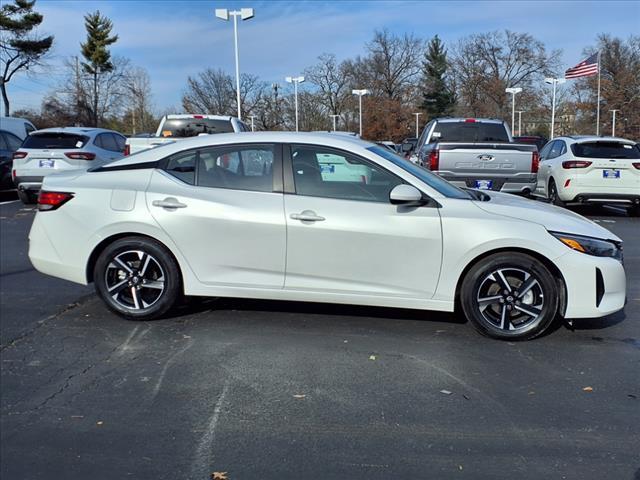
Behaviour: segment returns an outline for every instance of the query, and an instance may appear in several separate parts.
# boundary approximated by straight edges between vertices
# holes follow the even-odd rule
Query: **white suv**
[[[577,136],[557,137],[547,143],[540,153],[540,165],[537,180],[536,193],[548,199],[554,204],[562,206],[568,203],[619,203],[630,207],[630,213],[637,216],[640,212],[640,148],[636,142],[615,137]]]

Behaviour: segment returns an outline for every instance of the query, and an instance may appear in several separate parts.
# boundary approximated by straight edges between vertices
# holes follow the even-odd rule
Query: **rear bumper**
[[[467,176],[463,177],[459,176],[454,176],[433,172],[438,174],[443,178],[456,186],[461,187],[475,188],[476,181],[481,180],[487,180],[492,182],[492,190],[510,193],[517,193],[524,194],[534,192],[537,186],[537,179],[535,176],[531,177],[524,177],[520,178],[514,177],[510,178],[485,176],[480,175],[471,177]]]
[[[15,180],[14,182],[18,189],[23,191],[38,192],[41,188],[44,177],[42,176],[16,176]]]
[[[574,194],[564,201],[570,203],[615,203],[636,204],[640,204],[640,193],[604,193],[583,192]]]

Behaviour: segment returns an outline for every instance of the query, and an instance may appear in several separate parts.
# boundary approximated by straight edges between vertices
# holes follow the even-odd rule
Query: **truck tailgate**
[[[438,145],[439,153],[439,173],[446,173],[452,176],[469,177],[504,177],[531,176],[532,154],[536,151],[536,147],[532,145],[512,144],[487,144],[483,143],[467,144],[448,144],[444,143]]]

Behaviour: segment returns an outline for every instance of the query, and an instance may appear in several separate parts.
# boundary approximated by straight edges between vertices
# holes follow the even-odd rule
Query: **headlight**
[[[591,255],[601,257],[610,257],[622,261],[623,255],[623,251],[622,242],[617,242],[610,240],[605,240],[582,236],[557,232],[548,232],[568,247],[574,250]]]

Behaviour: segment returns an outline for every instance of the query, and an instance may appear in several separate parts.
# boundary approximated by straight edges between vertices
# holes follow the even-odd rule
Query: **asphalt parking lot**
[[[0,205],[1,476],[5,479],[210,479],[215,471],[230,479],[411,479],[415,478],[560,479],[640,479],[640,221],[614,209],[579,210],[625,239],[625,262],[628,278],[628,303],[624,311],[602,319],[576,322],[574,331],[562,325],[543,337],[531,342],[507,343],[480,337],[459,315],[374,308],[241,300],[193,301],[169,319],[134,324],[109,313],[89,288],[42,276],[31,267],[27,257],[27,236],[34,210],[15,202]]]

